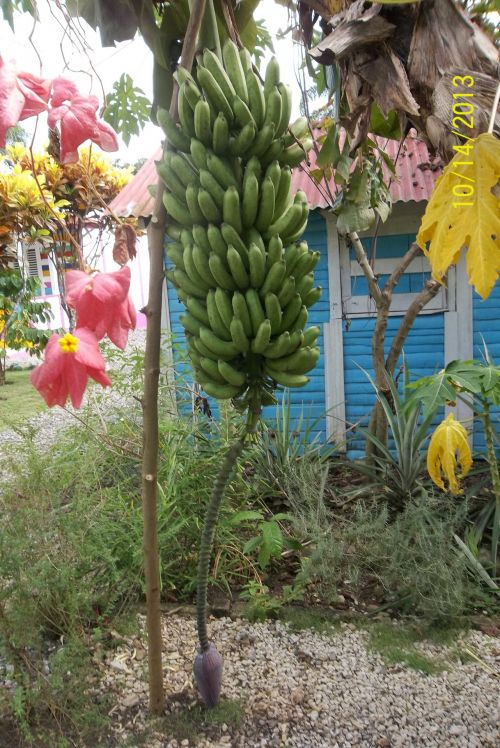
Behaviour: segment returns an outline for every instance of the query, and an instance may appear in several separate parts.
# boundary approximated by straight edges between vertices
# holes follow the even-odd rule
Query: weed
[[[281,609],[280,616],[280,620],[288,623],[292,631],[312,630],[318,633],[332,635],[336,634],[340,629],[340,623],[331,616],[324,612],[319,612],[309,608],[302,608],[285,606]]]
[[[215,708],[208,710],[204,707],[197,704],[191,707],[175,708],[157,722],[163,733],[179,741],[186,740],[193,740],[200,737],[203,732],[212,728],[221,728],[225,724],[228,728],[237,729],[242,723],[244,716],[244,710],[242,704],[239,700],[222,699]],[[222,734],[222,729],[216,730]]]
[[[412,669],[431,675],[439,674],[447,668],[443,660],[429,658],[418,651],[414,644],[422,639],[413,628],[405,626],[381,624],[373,624],[368,629],[368,645],[371,650],[381,655],[387,664],[401,663]]]

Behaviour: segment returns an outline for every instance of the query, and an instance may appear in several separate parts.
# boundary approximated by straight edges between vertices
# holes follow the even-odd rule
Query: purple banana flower
[[[196,655],[193,666],[193,671],[197,686],[202,699],[207,707],[212,708],[216,706],[219,700],[222,680],[223,661],[215,646],[210,642],[208,649],[200,652]]]

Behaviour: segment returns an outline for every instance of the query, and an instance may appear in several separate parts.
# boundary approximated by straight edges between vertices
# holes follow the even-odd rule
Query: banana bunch
[[[301,162],[312,145],[305,117],[290,125],[291,97],[289,88],[279,81],[279,65],[274,57],[266,69],[264,86],[254,71],[247,50],[240,50],[229,40],[223,47],[223,63],[208,48],[202,52],[196,70],[196,78],[181,68],[177,70],[179,126],[165,109],[158,112],[158,119],[171,146],[156,168],[165,185],[164,203],[169,215],[167,255],[175,268],[167,273],[187,311],[180,318],[186,332],[195,377],[207,394],[220,399],[232,399],[237,408],[245,409],[257,394],[263,405],[275,402],[272,393],[276,386],[297,387],[304,385],[320,354],[316,341],[320,331],[318,327],[306,327],[309,307],[321,297],[321,287],[314,287],[313,271],[320,257],[299,240],[308,222],[307,196],[301,191],[291,194],[292,168]]]

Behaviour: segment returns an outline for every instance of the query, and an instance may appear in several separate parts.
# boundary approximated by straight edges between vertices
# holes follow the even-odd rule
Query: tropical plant
[[[283,532],[281,523],[291,519],[291,515],[284,513],[273,514],[268,519],[263,512],[258,510],[243,510],[232,517],[229,523],[233,526],[245,526],[248,522],[258,532],[246,542],[243,548],[243,553],[247,555],[257,551],[257,563],[263,571],[268,567],[272,559],[278,559],[287,545],[287,537]]]
[[[495,365],[485,345],[483,361],[452,361],[442,370],[436,374],[419,380],[411,385],[415,390],[412,401],[422,403],[424,416],[434,412],[437,408],[447,404],[454,404],[459,399],[472,406],[474,417],[482,423],[486,445],[486,459],[489,467],[493,496],[479,513],[474,526],[478,546],[485,533],[489,533],[491,538],[491,560],[494,573],[497,566],[498,547],[500,540],[500,477],[496,452],[498,438],[492,421],[491,406],[500,404],[500,367]],[[446,445],[448,462],[447,471],[452,484],[456,480],[454,468],[456,450],[462,447],[462,472],[464,472],[464,454],[463,437],[458,443],[453,440]],[[431,476],[439,486],[440,477],[433,468],[434,456],[431,451],[429,458],[431,466]],[[465,453],[465,468],[469,463],[469,458]]]
[[[38,282],[36,278],[25,278],[20,269],[7,269],[0,274],[0,385],[4,385],[6,381],[6,361],[7,349],[18,350],[28,350],[31,355],[40,356],[45,347],[51,333],[45,328],[53,317],[48,303],[34,301],[38,291]],[[45,329],[38,329],[37,324],[43,325]]]
[[[387,497],[391,509],[401,509],[409,500],[414,499],[426,492],[425,477],[426,454],[425,445],[428,438],[429,428],[439,406],[437,405],[424,411],[420,400],[414,398],[408,390],[409,382],[409,373],[406,367],[403,394],[399,392],[396,384],[391,379],[387,396],[376,389],[374,382],[370,377],[389,427],[389,445],[385,445],[370,429],[361,429],[367,440],[375,446],[373,462],[355,462],[353,467],[371,479],[369,485],[363,487],[363,491],[376,487],[381,496]]]

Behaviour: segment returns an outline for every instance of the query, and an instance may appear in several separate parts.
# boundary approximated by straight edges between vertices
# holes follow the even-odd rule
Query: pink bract
[[[7,130],[28,117],[36,115],[47,109],[51,85],[51,81],[26,72],[17,72],[15,65],[11,62],[6,64],[0,56],[0,147],[5,147]]]
[[[78,160],[78,147],[84,142],[89,139],[106,151],[113,151],[118,149],[118,142],[116,134],[112,128],[102,121],[97,119],[98,99],[94,96],[84,96],[76,94],[69,101],[49,110],[48,121],[49,127],[53,128],[59,122],[60,132],[60,159],[62,164]],[[62,90],[55,100],[61,100]]]
[[[65,274],[67,303],[76,310],[77,325],[92,330],[99,341],[106,335],[118,347],[124,350],[128,337],[128,331],[134,329],[136,324],[136,311],[128,295],[131,274],[129,267],[124,267],[115,272],[90,275],[82,271],[70,270]]]
[[[77,341],[77,347],[75,352],[64,352],[61,348],[59,341],[64,337],[57,334],[52,335],[46,346],[43,363],[33,370],[30,378],[32,383],[42,396],[49,407],[56,405],[64,406],[69,396],[75,409],[80,407],[89,376],[104,387],[111,385],[111,381],[105,373],[105,362],[99,349],[96,337],[91,331],[84,329],[76,329],[73,334]]]

